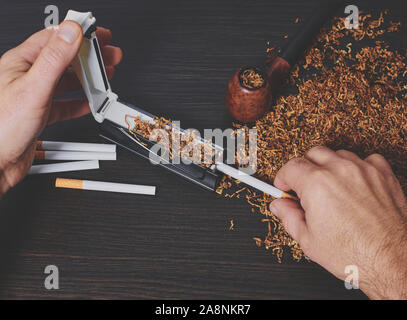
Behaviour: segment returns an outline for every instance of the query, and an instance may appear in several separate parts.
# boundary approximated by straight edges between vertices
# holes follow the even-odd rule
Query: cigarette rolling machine
[[[142,121],[154,123],[154,116],[138,107],[121,101],[111,88],[106,73],[96,34],[95,18],[91,12],[80,12],[69,10],[65,19],[75,21],[82,27],[84,38],[78,55],[73,62],[73,67],[81,83],[88,100],[92,114],[96,121],[100,123],[102,137],[130,151],[148,159],[152,151],[153,142],[133,132],[130,134],[126,117],[138,118]],[[276,188],[221,162],[206,168],[193,163],[189,164],[180,163],[176,164],[163,161],[162,156],[159,165],[209,190],[215,191],[221,171],[277,198],[286,196],[292,197]],[[223,152],[222,147],[212,144],[214,150]],[[181,133],[186,132],[179,128],[174,128]],[[201,143],[207,143],[202,138]]]
[[[135,138],[129,133],[127,124],[125,120],[126,116],[139,117],[140,120],[152,123],[154,122],[154,116],[147,112],[131,104],[120,101],[115,93],[111,89],[105,70],[100,49],[96,35],[96,20],[90,11],[85,13],[69,10],[65,20],[72,20],[78,23],[82,28],[84,36],[83,41],[78,55],[73,63],[73,67],[81,83],[88,100],[92,114],[96,121],[100,123],[101,132],[101,136],[110,141],[130,151],[148,159],[153,142],[146,139],[139,135]],[[162,161],[159,165],[209,190],[215,190],[217,185],[218,175],[209,168],[205,168],[193,163],[187,165],[183,163],[178,164],[166,163]]]

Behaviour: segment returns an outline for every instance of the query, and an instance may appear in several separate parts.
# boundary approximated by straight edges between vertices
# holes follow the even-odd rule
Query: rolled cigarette
[[[139,194],[148,195],[155,195],[156,187],[154,186],[138,185],[118,183],[105,182],[97,181],[83,180],[71,179],[57,178],[55,184],[56,188],[66,188],[87,190],[102,191],[114,192]]]
[[[251,176],[240,170],[238,170],[230,166],[223,163],[216,163],[216,169],[244,183],[270,195],[276,198],[287,198],[295,200],[299,200],[297,198],[273,186]]]
[[[29,175],[36,174],[54,173],[58,172],[75,171],[95,169],[99,168],[99,160],[90,160],[88,161],[78,161],[59,163],[48,164],[38,165],[33,165],[30,169],[28,173]]]
[[[35,159],[38,160],[116,160],[116,153],[110,152],[90,152],[68,151],[51,151],[35,150]]]
[[[110,144],[88,143],[69,142],[51,141],[37,141],[36,149],[39,150],[67,151],[75,151],[98,152],[116,152],[116,144]]]

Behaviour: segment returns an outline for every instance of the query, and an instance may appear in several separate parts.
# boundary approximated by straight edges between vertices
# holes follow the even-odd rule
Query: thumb
[[[82,29],[78,23],[71,21],[65,21],[59,25],[56,31],[42,49],[39,55],[26,75],[29,84],[31,88],[35,88],[36,92],[48,100],[52,95],[53,91],[61,76],[78,53],[82,40]]]
[[[272,213],[278,217],[281,221],[286,231],[302,246],[304,241],[308,236],[308,231],[307,226],[305,220],[305,214],[298,202],[292,200],[286,199],[277,199],[270,203],[270,209]]]

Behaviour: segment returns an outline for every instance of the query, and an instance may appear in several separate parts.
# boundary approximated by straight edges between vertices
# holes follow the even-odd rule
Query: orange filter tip
[[[55,184],[56,187],[59,188],[82,189],[83,189],[83,180],[72,179],[58,178],[57,177]]]

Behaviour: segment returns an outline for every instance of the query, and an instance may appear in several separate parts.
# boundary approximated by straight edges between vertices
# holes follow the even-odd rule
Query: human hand
[[[8,51],[1,56],[0,65],[0,196],[16,184],[25,176],[31,165],[35,154],[35,141],[44,127],[49,124],[82,116],[90,112],[87,100],[52,100],[57,96],[80,88],[80,83],[73,71],[70,64],[78,52],[82,41],[82,28],[74,21],[65,21],[56,28],[48,28],[35,33],[20,45]],[[122,57],[122,49],[108,45],[111,40],[111,33],[108,29],[98,28],[96,32],[105,64],[106,72],[109,79],[113,76],[114,66],[118,64]]]
[[[274,200],[270,205],[270,209],[282,222],[286,230],[300,245],[307,256],[342,280],[346,278],[345,267],[349,265],[357,265],[359,273],[359,287],[371,298],[407,298],[407,201],[399,183],[387,161],[380,155],[374,154],[363,160],[351,152],[341,150],[336,152],[324,147],[317,147],[310,150],[305,157],[290,160],[277,174],[274,182],[275,186],[285,191],[294,190],[300,199],[300,203],[285,199]]]

